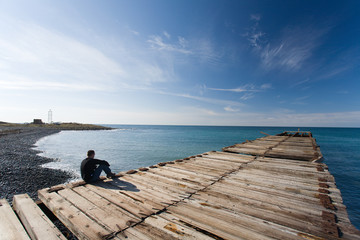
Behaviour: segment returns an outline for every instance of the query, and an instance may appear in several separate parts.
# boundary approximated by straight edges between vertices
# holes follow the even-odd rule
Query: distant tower
[[[48,112],[48,123],[51,124],[52,122],[52,112],[51,108]]]

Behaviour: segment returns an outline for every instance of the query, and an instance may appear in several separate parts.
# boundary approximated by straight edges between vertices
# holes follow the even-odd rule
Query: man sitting
[[[94,159],[95,155],[95,151],[90,149],[87,153],[87,158],[82,161],[81,166],[81,175],[84,181],[88,183],[90,183],[98,181],[101,173],[103,171],[106,173],[108,178],[114,178],[115,174],[111,172],[111,169],[109,168],[110,164],[106,161],[102,160]]]

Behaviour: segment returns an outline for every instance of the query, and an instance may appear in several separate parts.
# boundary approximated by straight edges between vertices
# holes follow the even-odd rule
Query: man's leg
[[[106,176],[111,176],[112,174],[111,170],[107,165],[101,164],[95,169],[95,170],[93,175],[91,179],[90,178],[90,182],[94,182],[98,181],[102,171],[103,171],[108,175]]]

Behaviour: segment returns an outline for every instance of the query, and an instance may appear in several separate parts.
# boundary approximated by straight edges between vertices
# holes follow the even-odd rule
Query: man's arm
[[[109,166],[111,165],[107,162],[108,161],[103,160],[95,159],[94,158],[95,164],[103,164]]]

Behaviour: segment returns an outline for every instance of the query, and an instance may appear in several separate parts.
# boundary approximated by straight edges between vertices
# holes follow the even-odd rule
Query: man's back
[[[95,155],[95,151],[93,150],[89,150],[87,154],[88,157],[81,162],[81,168],[80,166],[81,174],[82,178],[87,182],[94,182],[98,180],[102,171],[106,173],[108,178],[113,178],[116,176],[115,173],[112,173],[110,167],[109,169],[110,164],[106,161],[102,160],[94,159]]]
[[[93,173],[97,166],[97,164],[103,164],[110,165],[105,161],[92,158],[87,158],[83,160],[81,164],[81,174],[82,178],[86,181],[89,181],[91,178]]]

